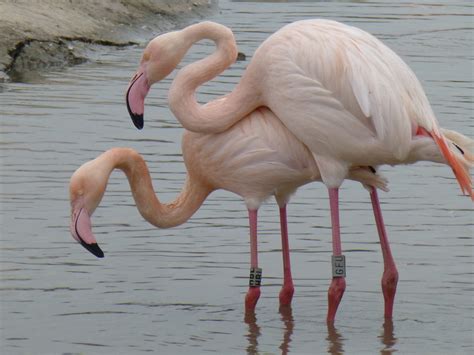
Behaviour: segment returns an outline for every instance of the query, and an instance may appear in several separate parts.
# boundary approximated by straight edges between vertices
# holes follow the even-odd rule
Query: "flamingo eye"
[[[465,155],[464,154],[463,148],[462,150],[457,144],[453,143],[453,144],[461,153],[461,154]]]
[[[143,53],[142,60],[141,62],[148,61],[150,60],[151,54],[150,56],[150,51],[146,51]]]

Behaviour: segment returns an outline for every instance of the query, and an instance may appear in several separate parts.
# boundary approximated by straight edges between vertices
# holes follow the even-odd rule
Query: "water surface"
[[[119,49],[99,48],[93,55],[96,60],[62,71],[52,72],[29,83],[13,83],[0,85],[1,148],[1,274],[0,293],[2,354],[130,354],[148,352],[164,354],[225,353],[274,354],[329,353],[366,354],[398,352],[405,354],[473,353],[473,237],[472,203],[461,194],[449,168],[431,163],[382,169],[390,181],[391,193],[381,193],[382,206],[400,277],[393,322],[384,323],[380,279],[383,267],[368,194],[358,183],[345,183],[341,191],[341,218],[344,250],[348,265],[347,289],[333,329],[325,326],[326,294],[329,283],[331,246],[328,202],[324,185],[315,183],[300,189],[289,206],[290,238],[296,292],[292,312],[278,313],[278,294],[282,279],[278,210],[272,199],[260,210],[260,262],[265,277],[256,315],[244,318],[243,305],[249,265],[247,213],[239,197],[224,191],[214,193],[190,221],[180,227],[161,231],[144,222],[135,207],[125,178],[119,171],[113,174],[105,197],[93,217],[94,231],[107,256],[99,261],[69,237],[68,179],[76,168],[112,146],[130,146],[142,153],[149,165],[160,200],[173,200],[183,184],[185,173],[180,152],[181,127],[168,110],[166,100],[170,79],[154,87],[147,100],[145,130],[137,131],[128,118],[123,97],[128,80],[136,68],[143,48],[139,46]],[[391,1],[339,2],[237,2],[220,1],[220,11],[209,18],[233,28],[240,50],[247,55],[247,61],[240,62],[200,90],[199,98],[205,102],[232,89],[259,44],[282,25],[296,20],[317,17],[329,18],[356,25],[376,35],[403,57],[421,80],[441,125],[473,135],[472,4],[468,1],[395,2]],[[212,43],[202,42],[186,58],[186,64],[212,52]]]

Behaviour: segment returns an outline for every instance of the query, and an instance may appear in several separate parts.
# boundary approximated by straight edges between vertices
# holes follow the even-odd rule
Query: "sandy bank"
[[[52,66],[61,66],[79,63],[86,60],[75,52],[76,45],[70,45],[74,42],[121,46],[139,42],[148,36],[143,35],[166,30],[176,26],[182,19],[210,12],[217,2],[213,0],[2,0],[0,4],[0,82],[10,78],[19,80],[23,71],[43,69]]]

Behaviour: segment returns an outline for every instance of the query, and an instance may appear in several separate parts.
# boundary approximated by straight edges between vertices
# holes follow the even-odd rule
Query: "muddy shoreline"
[[[217,0],[47,0],[5,0],[0,3],[0,81],[27,81],[28,73],[45,71],[49,69],[79,64],[88,60],[86,53],[89,46],[126,46],[141,43],[153,35],[173,28],[190,21],[193,18],[206,16],[217,8]]]

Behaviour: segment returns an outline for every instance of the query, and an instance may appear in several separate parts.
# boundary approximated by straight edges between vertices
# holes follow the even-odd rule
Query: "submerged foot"
[[[329,288],[328,293],[328,306],[327,323],[334,323],[336,313],[339,305],[344,293],[346,285],[345,278],[341,277],[334,277]]]

